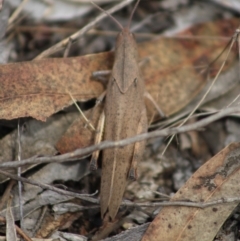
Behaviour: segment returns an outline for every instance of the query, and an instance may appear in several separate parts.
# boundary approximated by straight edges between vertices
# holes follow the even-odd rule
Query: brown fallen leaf
[[[208,207],[203,209],[199,208],[174,206],[168,207],[164,207],[150,225],[143,237],[142,241],[152,240],[153,241],[164,241],[168,240],[175,241],[195,241],[193,240],[209,241],[213,239],[224,222],[238,204],[237,202],[232,202]],[[221,151],[202,166],[195,172],[182,188],[181,187],[171,200],[171,201],[182,200],[190,200],[194,202],[203,202],[201,203],[227,198],[235,197],[239,194],[240,188],[240,164],[239,160],[240,152],[240,143],[232,143]]]
[[[210,37],[223,36],[227,36],[231,37],[239,23],[239,21],[235,19],[231,19],[229,22],[225,20],[201,24],[195,26],[179,34],[179,36],[188,36],[188,38],[178,39],[163,39],[153,43],[148,46],[147,42],[142,44],[140,55],[141,57],[150,56],[150,64],[142,69],[146,82],[146,87],[158,104],[164,113],[168,116],[174,114],[188,104],[196,96],[206,83],[207,79],[207,74],[209,79],[217,74],[217,72],[224,59],[225,55],[221,56],[215,64],[216,65],[210,67],[209,72],[204,71],[213,60],[219,55],[226,45],[227,42],[221,41],[216,38],[212,38]],[[225,70],[231,66],[235,59],[236,50],[232,49]],[[149,116],[153,115],[156,111],[151,104],[147,104]],[[155,54],[157,49],[161,50],[161,54]],[[147,68],[151,66],[151,72]],[[197,36],[201,36],[198,40]]]
[[[68,93],[68,91],[78,100],[85,101],[98,96],[103,90],[102,84],[96,81],[91,81],[91,70],[100,68],[102,59],[105,59],[105,64],[110,66],[111,58],[111,53],[102,53],[95,55],[89,55],[77,58],[47,59],[30,62],[16,63],[0,66],[0,88],[0,104],[1,108],[0,113],[1,118],[6,119],[11,119],[20,117],[29,116],[44,121],[54,113],[72,104],[72,100]]]
[[[113,60],[113,52],[89,55],[73,58],[51,59],[44,59],[36,61],[10,64],[0,66],[0,116],[4,119],[10,119],[29,116],[44,121],[47,117],[73,103],[67,91],[69,91],[77,101],[85,101],[89,99],[98,97],[103,91],[103,87],[101,83],[92,79],[92,73],[97,70],[102,70],[111,69]],[[140,59],[148,58],[147,62],[142,69],[146,84],[147,89],[167,116],[172,114],[184,107],[199,92],[206,82],[206,73],[200,72],[219,54],[226,44],[226,41],[221,41],[216,38],[209,38],[212,36],[231,36],[238,25],[238,19],[232,19],[230,20],[223,20],[213,23],[200,24],[182,33],[183,34],[188,34],[189,38],[184,38],[174,39],[164,38],[139,44],[139,51]],[[152,104],[147,103],[148,106],[149,116],[155,115],[156,111]],[[204,35],[210,37],[202,39],[191,38],[191,36]],[[231,65],[235,58],[232,51],[228,64]],[[212,72],[217,71],[216,65],[212,70]]]
[[[48,237],[55,231],[65,229],[66,229],[73,224],[72,223],[82,215],[80,212],[66,213],[65,213],[61,215],[53,215],[48,211],[46,215],[45,216],[43,224],[42,223],[41,227],[36,234],[36,238],[41,238],[43,239]]]
[[[56,145],[57,150],[61,153],[65,153],[76,150],[76,149],[86,147],[90,145],[94,142],[95,131],[92,130],[84,120],[82,116],[79,116],[69,127],[59,140]],[[99,116],[103,109],[103,105],[101,104],[96,107],[89,110],[84,113],[87,118],[91,123],[94,127],[96,129],[98,121]]]

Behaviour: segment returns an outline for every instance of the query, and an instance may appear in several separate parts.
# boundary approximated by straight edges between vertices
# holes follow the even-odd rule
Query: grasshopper
[[[145,84],[139,66],[138,50],[134,35],[130,32],[129,27],[133,14],[140,0],[138,0],[133,10],[127,27],[123,27],[119,22],[111,16],[121,29],[121,31],[117,36],[115,48],[115,56],[113,66],[107,86],[105,99],[104,110],[105,119],[103,140],[116,141],[131,137],[146,132],[148,127],[148,123],[146,109],[144,100]],[[145,147],[145,142],[143,141],[128,145],[122,148],[105,149],[103,152],[100,200],[101,210],[101,216],[106,220],[114,220],[119,208],[127,184],[128,178],[137,179],[137,164],[141,159],[143,155]],[[104,122],[104,117],[100,119]],[[94,167],[94,160],[92,164]]]

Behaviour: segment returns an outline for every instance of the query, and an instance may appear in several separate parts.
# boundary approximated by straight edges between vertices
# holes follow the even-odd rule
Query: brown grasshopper
[[[104,128],[104,140],[116,141],[131,137],[146,132],[148,127],[147,115],[144,100],[145,84],[139,66],[138,51],[136,42],[133,33],[130,32],[129,27],[133,14],[140,0],[138,0],[130,17],[128,27],[124,27],[114,19],[122,30],[117,37],[115,51],[115,58],[106,91],[104,110],[105,119]],[[138,143],[128,145],[122,148],[105,149],[103,152],[101,186],[100,198],[101,210],[101,215],[106,221],[114,219],[118,211],[127,184],[128,178],[137,179],[137,164],[141,159],[143,155],[145,146],[145,142],[136,142]],[[97,166],[92,158],[92,166]]]

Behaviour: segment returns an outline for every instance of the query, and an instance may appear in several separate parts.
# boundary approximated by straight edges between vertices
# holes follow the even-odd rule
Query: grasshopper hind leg
[[[105,117],[104,111],[102,111],[102,112],[99,119],[98,123],[95,137],[94,142],[95,145],[99,144],[101,142],[103,134],[104,129]],[[97,170],[98,166],[98,159],[100,151],[97,151],[92,154],[92,155],[90,163],[90,170],[93,171]]]
[[[103,110],[100,115],[100,117],[98,121],[96,132],[94,140],[94,145],[98,144],[101,142],[103,134],[104,127],[105,121],[105,115]],[[92,154],[92,155],[90,163],[90,170],[92,171],[96,171],[98,168],[98,159],[100,151],[97,151]],[[104,97],[105,99],[106,91],[105,91],[97,98],[96,103],[96,104],[93,108],[92,115],[94,115],[94,111],[97,111],[99,106],[103,101]],[[92,117],[91,115],[90,120]]]
[[[134,148],[132,160],[128,175],[129,179],[134,180],[136,180],[138,176],[137,171],[137,169],[138,161],[141,160],[144,152],[145,146],[146,141],[142,141],[140,142],[136,142],[134,146]],[[146,109],[144,108],[141,114],[141,117],[138,126],[137,131],[137,135],[140,134],[147,132],[147,125],[148,121],[147,118]]]

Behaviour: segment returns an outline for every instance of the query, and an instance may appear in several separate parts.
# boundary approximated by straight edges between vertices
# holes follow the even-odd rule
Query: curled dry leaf
[[[4,119],[10,119],[29,116],[44,121],[47,117],[73,103],[68,93],[69,90],[75,99],[79,101],[85,101],[89,99],[98,97],[103,91],[103,85],[97,81],[95,81],[91,78],[93,71],[111,69],[113,61],[113,53],[109,52],[73,58],[53,59],[44,59],[32,62],[27,62],[4,65],[0,66],[0,116]],[[239,23],[237,19],[230,20],[223,20],[213,23],[207,23],[198,25],[182,33],[192,36],[201,35],[209,36],[209,38],[199,39],[188,37],[190,38],[172,39],[164,38],[139,44],[139,51],[140,59],[148,59],[142,69],[147,89],[167,116],[176,112],[182,108],[191,101],[206,83],[206,76],[208,73],[203,71],[210,63],[222,50],[227,43],[211,36],[231,36]],[[154,116],[156,111],[152,104],[147,103],[150,117]],[[215,65],[211,70],[211,75],[218,70]],[[235,58],[230,56],[228,64],[231,65]]]
[[[169,240],[174,241],[192,241],[194,240],[209,241],[213,239],[224,222],[238,204],[239,203],[227,203],[208,207],[203,209],[190,207],[180,207],[178,206],[164,207],[150,225],[145,234],[142,241],[152,240],[153,241]],[[236,197],[240,191],[240,164],[239,160],[240,154],[240,143],[232,143],[217,154],[196,171],[186,183],[174,196],[170,201],[183,200],[189,200],[202,203],[226,198]]]

